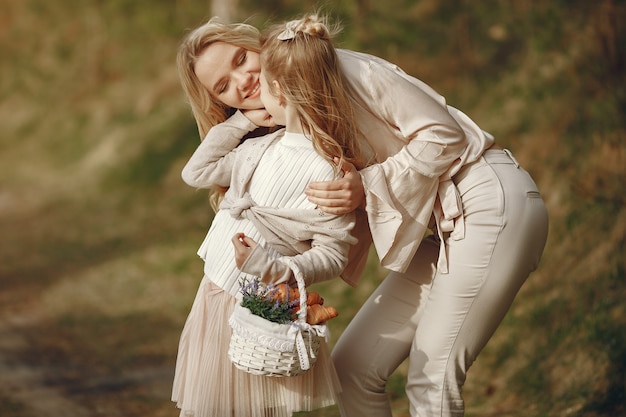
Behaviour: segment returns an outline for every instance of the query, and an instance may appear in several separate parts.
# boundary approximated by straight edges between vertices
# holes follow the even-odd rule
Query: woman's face
[[[193,70],[201,83],[215,99],[230,107],[243,110],[259,109],[263,107],[260,97],[260,86],[259,82],[260,68],[260,59],[259,54],[225,42],[213,42],[200,55]]]

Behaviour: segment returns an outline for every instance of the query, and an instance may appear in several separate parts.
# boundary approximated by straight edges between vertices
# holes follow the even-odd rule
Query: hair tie
[[[277,39],[282,41],[294,39],[296,34],[296,29],[298,26],[302,21],[303,20],[294,20],[287,23],[285,28],[277,37]]]

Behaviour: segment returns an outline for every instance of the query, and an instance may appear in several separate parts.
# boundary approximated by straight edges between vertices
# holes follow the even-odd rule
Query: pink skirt
[[[230,340],[231,330],[228,321],[237,300],[213,283],[205,276],[202,281],[181,335],[173,385],[172,399],[181,410],[180,416],[207,417],[291,417],[294,411],[309,411],[335,404],[337,396],[341,389],[326,343],[321,344],[318,354],[318,358],[313,368],[302,375],[293,377],[270,377],[253,375],[237,369],[230,361],[227,354]]]

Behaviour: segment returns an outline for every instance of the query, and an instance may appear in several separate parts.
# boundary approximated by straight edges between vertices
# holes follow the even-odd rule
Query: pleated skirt
[[[228,321],[237,300],[204,276],[183,329],[179,345],[172,394],[172,399],[180,410],[180,417],[291,417],[294,411],[309,411],[335,404],[340,384],[330,357],[328,346],[323,341],[318,353],[318,358],[313,368],[302,375],[291,377],[272,377],[253,375],[237,369],[230,361],[227,354],[230,340],[231,330]]]

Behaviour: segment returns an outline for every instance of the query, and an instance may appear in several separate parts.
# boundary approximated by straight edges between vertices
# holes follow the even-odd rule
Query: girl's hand
[[[240,269],[245,262],[252,251],[257,244],[254,240],[246,236],[242,233],[236,233],[231,240],[234,247],[235,255],[235,261],[238,268]]]
[[[253,123],[257,126],[262,127],[272,127],[277,126],[270,114],[263,108],[263,109],[246,110],[242,110],[242,113]]]
[[[321,210],[330,214],[345,214],[351,212],[360,206],[364,206],[365,200],[365,193],[361,177],[354,165],[348,162],[344,162],[341,168],[344,174],[342,178],[337,180],[321,182],[313,182],[309,184],[305,191],[305,193],[310,201],[318,206]],[[337,164],[339,159],[334,159]]]

